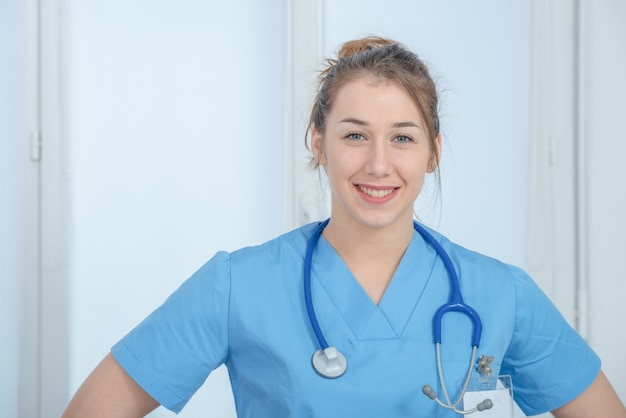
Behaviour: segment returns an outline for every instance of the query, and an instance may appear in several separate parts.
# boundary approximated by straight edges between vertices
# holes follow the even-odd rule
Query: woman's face
[[[405,90],[395,83],[381,80],[370,76],[364,76],[345,84],[338,92],[328,116],[324,133],[312,128],[312,148],[314,155],[327,172],[332,194],[332,221],[337,222],[357,223],[363,226],[373,228],[412,222],[413,205],[423,185],[425,174],[434,170],[436,166],[424,123],[417,106]],[[437,137],[438,147],[441,140]]]

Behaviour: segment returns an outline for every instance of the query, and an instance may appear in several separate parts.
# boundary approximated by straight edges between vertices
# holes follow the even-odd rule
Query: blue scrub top
[[[433,313],[449,298],[448,274],[436,253],[416,232],[378,307],[370,299],[330,244],[322,236],[313,255],[312,278],[313,301],[320,326],[329,344],[337,347],[346,357],[349,369],[338,379],[325,379],[313,370],[310,357],[319,348],[306,312],[303,294],[303,267],[307,241],[317,224],[309,224],[262,245],[229,253],[219,252],[130,333],[114,346],[111,352],[128,374],[159,403],[178,413],[214,369],[223,364],[227,365],[239,417],[449,417],[457,415],[440,407],[421,393],[421,386],[429,384],[442,395],[436,368],[432,326]],[[511,374],[516,402],[528,416],[552,410],[575,398],[590,385],[600,371],[600,361],[531,279],[521,270],[455,245],[439,234],[431,231],[449,254],[458,273],[464,300],[480,314],[484,330],[478,354],[494,356],[493,374]],[[472,323],[460,313],[445,314],[442,331],[442,364],[450,397],[456,399],[470,361]]]

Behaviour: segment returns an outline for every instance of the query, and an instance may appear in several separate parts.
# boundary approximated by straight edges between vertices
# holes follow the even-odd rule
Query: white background
[[[41,405],[41,417],[57,416],[71,395],[111,346],[218,249],[229,250],[263,241],[289,229],[289,169],[302,170],[304,160],[285,160],[285,116],[302,119],[308,109],[289,110],[288,68],[289,1],[179,2],[64,1],[59,3],[58,93],[55,101],[43,100],[43,110],[59,116],[55,150],[47,149],[44,135],[43,157],[56,155],[58,215],[53,220],[45,216],[33,215],[33,180],[38,174],[38,163],[30,160],[29,135],[33,123],[32,62],[27,53],[32,42],[32,11],[22,3],[4,0],[0,2],[0,63],[0,86],[0,331],[8,343],[0,345],[3,358],[0,409],[3,416],[30,416]],[[310,54],[329,56],[341,41],[371,33],[398,38],[429,63],[442,92],[441,115],[445,143],[440,197],[431,186],[418,206],[418,215],[459,243],[520,266],[528,268],[530,107],[531,32],[533,11],[529,2],[476,1],[418,2],[345,0],[324,2],[319,18],[319,49]],[[624,294],[626,273],[618,261],[624,251],[626,196],[623,187],[624,124],[626,59],[616,46],[624,37],[624,3],[604,0],[585,7],[587,65],[583,72],[585,123],[581,128],[587,136],[588,239],[590,288],[590,342],[603,357],[606,371],[622,396],[626,393],[624,351],[626,337],[619,330],[620,294]],[[28,336],[33,333],[32,302],[47,295],[32,294],[33,220],[43,219],[44,238],[49,221],[61,225],[55,241],[59,263],[53,270],[60,283],[53,307],[43,309],[41,340],[43,354],[32,359]],[[234,416],[232,400],[223,369],[217,371],[181,416]],[[33,382],[26,370],[39,363],[54,374]],[[300,133],[293,139],[294,147],[303,147]],[[68,366],[55,369],[49,359]],[[160,409],[153,416],[170,416]],[[47,278],[45,265],[39,277]]]

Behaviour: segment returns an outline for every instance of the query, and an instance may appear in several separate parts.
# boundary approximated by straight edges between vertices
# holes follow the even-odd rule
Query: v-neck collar
[[[401,337],[410,318],[420,300],[433,268],[437,255],[434,249],[424,241],[420,234],[414,231],[412,239],[378,306],[371,299],[360,285],[336,251],[325,238],[321,236],[313,256],[312,271],[312,278],[320,283],[348,325],[353,331],[358,339],[385,339]]]

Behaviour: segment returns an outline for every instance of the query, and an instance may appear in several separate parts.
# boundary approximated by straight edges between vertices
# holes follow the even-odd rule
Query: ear
[[[323,150],[322,142],[322,134],[316,129],[315,125],[311,125],[311,148],[315,161],[320,165],[325,165],[326,161]]]
[[[442,140],[441,133],[439,133],[436,138],[435,140],[435,144],[436,150],[435,148],[432,152],[430,161],[428,165],[428,173],[431,173],[435,171],[439,164],[441,155],[441,146]]]

